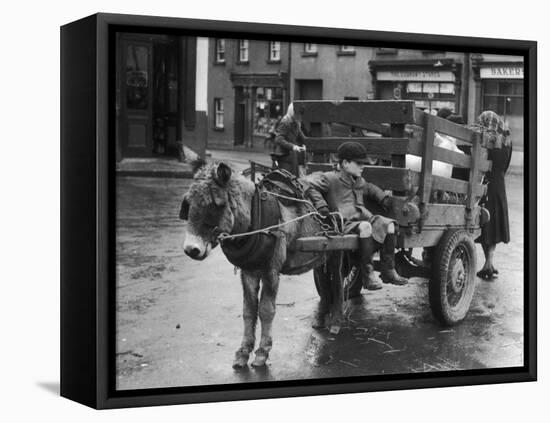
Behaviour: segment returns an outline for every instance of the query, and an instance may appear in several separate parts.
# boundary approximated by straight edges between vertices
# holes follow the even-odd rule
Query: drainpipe
[[[470,74],[470,68],[471,66],[470,53],[465,53],[464,58],[464,62],[462,76],[462,81],[461,104],[461,113],[464,118],[466,124],[468,121],[469,106]]]

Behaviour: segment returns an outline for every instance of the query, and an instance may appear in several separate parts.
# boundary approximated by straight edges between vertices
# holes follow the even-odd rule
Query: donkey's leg
[[[265,365],[272,347],[272,325],[276,310],[276,301],[279,284],[279,272],[274,270],[265,272],[262,276],[262,285],[260,297],[259,314],[261,325],[261,336],[259,348],[255,352],[255,358],[251,365],[255,367],[260,367]]]
[[[258,312],[259,275],[242,270],[241,273],[241,279],[243,290],[243,310],[244,332],[241,347],[235,352],[235,359],[233,363],[233,368],[242,368],[246,366],[248,362],[250,352],[254,349],[255,341],[255,335]]]
[[[330,284],[331,280],[330,274],[325,265],[323,265],[314,269],[314,276],[320,297],[319,303],[313,319],[312,326],[315,329],[322,329],[326,327],[327,319],[329,315],[331,300]]]
[[[328,267],[329,267],[331,274],[330,289],[329,322],[328,326],[331,333],[338,334],[343,322],[343,287],[340,272],[340,266],[341,254],[340,252],[333,255],[330,259]]]
[[[286,235],[281,232],[276,234],[277,240],[273,255],[265,271],[262,272],[262,287],[260,300],[259,313],[261,324],[261,336],[260,345],[255,354],[255,358],[252,365],[256,367],[261,367],[265,365],[272,347],[272,325],[276,310],[276,300],[279,284],[280,270],[286,260],[287,252]]]

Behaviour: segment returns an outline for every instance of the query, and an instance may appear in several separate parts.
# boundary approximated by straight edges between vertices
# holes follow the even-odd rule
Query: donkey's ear
[[[192,170],[193,174],[196,174],[198,170],[206,165],[206,161],[201,158],[198,156],[192,161],[191,162]]]
[[[190,206],[188,201],[188,197],[187,194],[186,194],[183,199],[181,206],[179,215],[179,219],[184,220],[188,220],[189,210]]]
[[[222,187],[226,186],[230,179],[232,174],[232,171],[230,167],[226,164],[222,162],[221,161],[213,170],[213,177],[216,183]]]

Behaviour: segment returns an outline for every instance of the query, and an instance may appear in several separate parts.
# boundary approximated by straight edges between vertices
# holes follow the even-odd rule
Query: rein
[[[296,202],[304,203],[309,206],[313,211],[285,222],[256,230],[237,234],[228,234],[221,231],[217,226],[213,230],[214,235],[218,241],[222,242],[228,240],[250,236],[261,233],[267,233],[271,230],[278,229],[287,225],[301,220],[311,216],[320,217],[320,214],[310,201],[286,196],[268,191],[263,191],[261,195],[270,195]],[[319,219],[317,219],[321,226],[321,230],[320,233],[326,233],[332,230],[333,228],[323,222]],[[339,217],[343,228],[343,218],[341,214],[337,212],[332,212],[331,215],[336,215]]]

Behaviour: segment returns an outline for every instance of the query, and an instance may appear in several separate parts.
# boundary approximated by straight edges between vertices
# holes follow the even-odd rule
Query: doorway
[[[168,155],[173,155],[177,137],[179,88],[178,80],[179,68],[176,39],[162,39],[156,40],[149,37],[145,39],[121,39],[119,43],[117,104],[119,111],[119,143],[123,157],[146,157]]]

